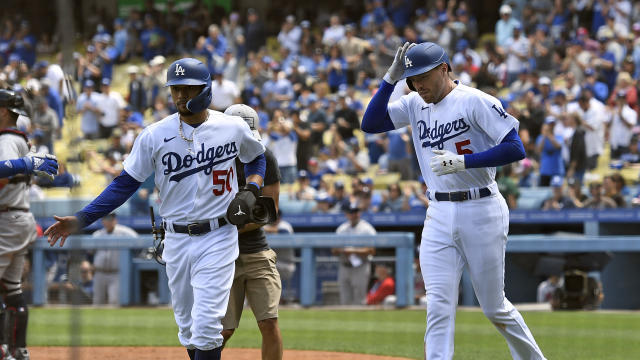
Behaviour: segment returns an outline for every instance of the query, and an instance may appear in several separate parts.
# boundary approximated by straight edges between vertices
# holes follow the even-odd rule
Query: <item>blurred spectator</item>
[[[296,133],[293,129],[293,123],[289,120],[285,119],[281,110],[276,110],[272,119],[267,129],[268,137],[266,146],[272,151],[277,161],[281,175],[281,182],[284,184],[292,184],[295,180],[297,169],[297,159],[296,155],[297,151],[298,139]]]
[[[240,91],[234,82],[231,81],[224,78],[223,73],[221,69],[214,69],[212,76],[212,83],[211,87],[212,97],[211,107],[215,110],[223,112],[227,107],[240,102]]]
[[[347,64],[346,60],[342,55],[341,49],[336,43],[329,48],[328,69],[328,83],[332,93],[336,93],[340,87],[347,84]]]
[[[128,60],[130,56],[129,38],[129,34],[127,30],[124,25],[124,20],[120,18],[116,18],[114,21],[114,33],[113,37],[114,41],[114,47],[116,51],[118,56],[116,62],[118,63],[122,63]]]
[[[561,288],[563,283],[562,278],[557,275],[552,275],[544,281],[539,284],[537,290],[537,303],[551,303],[552,299],[553,299],[554,293],[557,289]]]
[[[144,88],[143,79],[139,75],[140,70],[138,66],[134,65],[129,65],[127,68],[127,72],[129,75],[129,80],[130,80],[128,88],[129,89],[129,93],[127,97],[128,103],[132,110],[138,112],[142,113],[146,110],[147,106],[147,96],[146,92]]]
[[[552,196],[543,201],[541,208],[543,210],[557,210],[570,209],[575,208],[575,205],[571,198],[565,194],[564,179],[560,176],[554,176],[552,179],[550,184],[552,188]]]
[[[142,56],[148,63],[154,56],[161,55],[166,55],[171,49],[173,41],[170,34],[158,26],[156,21],[152,15],[146,14],[144,17],[144,23],[145,29],[140,34],[140,42],[142,46]]]
[[[245,26],[246,42],[246,50],[249,55],[257,53],[260,49],[266,45],[266,33],[264,25],[260,19],[258,14],[256,10],[250,7],[247,11],[247,22]]]
[[[497,172],[497,182],[499,190],[502,195],[505,199],[509,209],[517,209],[517,201],[520,195],[517,182],[514,178],[513,164],[506,164],[508,165],[501,166]]]
[[[529,66],[528,62],[530,50],[530,44],[529,39],[522,35],[522,28],[520,24],[518,24],[513,27],[513,35],[505,40],[503,44],[503,53],[506,58],[506,65],[507,75],[506,84],[509,85],[516,80],[518,76],[523,70]]]
[[[629,150],[625,153],[621,155],[621,160],[626,164],[640,163],[640,144],[638,134],[631,137],[630,143]]]
[[[285,20],[277,37],[280,46],[287,48],[291,54],[298,54],[300,47],[300,42],[302,31],[300,27],[295,24],[295,16],[291,15],[288,15]]]
[[[564,165],[562,160],[561,149],[563,139],[561,135],[554,135],[554,128],[556,124],[556,119],[552,116],[548,116],[545,120],[545,122],[542,127],[541,134],[536,141],[537,151],[540,155],[540,175],[539,186],[549,186],[552,177],[557,175],[562,176],[564,175]]]
[[[244,30],[240,23],[239,15],[237,12],[233,12],[229,14],[228,23],[223,17],[222,30],[224,36],[227,40],[227,47],[226,51],[230,51],[233,58],[244,59],[245,53],[245,43]]]
[[[93,272],[91,263],[84,259],[80,264],[79,268],[80,274],[78,281],[73,281],[69,278],[67,266],[68,255],[62,262],[60,256],[58,260],[62,274],[58,279],[54,279],[49,285],[47,290],[48,292],[49,303],[53,303],[66,304],[70,303],[79,304],[91,304],[93,296]]]
[[[621,155],[629,151],[629,147],[633,133],[632,129],[637,124],[637,112],[630,107],[627,103],[625,90],[619,90],[616,96],[615,103],[611,108],[611,116],[609,126],[609,143],[611,147],[611,159],[619,159]]]
[[[362,305],[366,303],[367,290],[371,269],[370,259],[375,253],[375,249],[370,247],[346,247],[332,249],[332,253],[339,256],[340,262],[338,273],[338,281],[340,289],[340,303],[343,305]],[[336,233],[339,236],[347,237],[351,235],[375,235],[376,231],[370,223],[360,218],[360,209],[357,203],[353,202],[344,210],[347,221],[342,224],[337,228]]]
[[[405,212],[410,210],[409,201],[409,196],[403,193],[400,187],[397,183],[393,183],[388,185],[387,192],[384,197],[382,204],[380,205],[379,212],[393,212],[391,213]]]
[[[625,185],[625,180],[619,173],[615,173],[604,177],[603,182],[604,195],[611,199],[615,202],[617,208],[626,208],[626,201],[622,192]]]
[[[262,98],[266,104],[267,110],[273,110],[282,107],[282,103],[287,103],[292,100],[294,96],[293,84],[288,80],[284,71],[279,71],[278,69],[274,69],[272,73],[272,79],[267,80],[263,85],[261,90]]]
[[[78,59],[77,76],[79,81],[83,83],[87,80],[91,80],[94,87],[94,91],[98,91],[100,82],[102,78],[103,59],[97,55],[96,49],[94,45],[87,45],[85,56],[79,56]]]
[[[334,14],[330,17],[330,21],[329,26],[324,31],[322,39],[322,43],[326,46],[330,47],[336,44],[340,41],[345,38],[345,27],[341,23],[339,15]]]
[[[93,92],[94,84],[92,80],[86,80],[83,84],[83,92],[78,98],[76,106],[77,111],[82,115],[81,124],[81,129],[85,139],[96,139],[99,135],[99,119],[105,114],[98,108],[100,94]]]
[[[388,161],[388,165],[387,170],[390,172],[397,172],[401,174],[401,180],[410,180],[414,179],[413,169],[409,155],[408,147],[411,146],[411,140],[407,128],[403,128],[394,130],[387,133],[387,149],[386,154]]]
[[[402,39],[397,35],[396,30],[392,22],[388,20],[384,22],[381,33],[376,34],[376,40],[377,46],[375,50],[378,60],[378,67],[377,71],[381,72],[385,72],[392,63],[395,57],[396,52],[399,46],[402,46]]]
[[[297,191],[295,192],[294,197],[297,200],[314,200],[316,196],[317,191],[310,185],[310,181],[307,170],[300,170],[298,173],[298,177],[296,187],[297,185]]]
[[[347,174],[354,175],[358,173],[367,171],[370,164],[368,155],[363,147],[359,146],[359,142],[356,137],[352,137],[349,141],[341,141],[338,143],[340,155],[339,163],[339,167],[341,171]]]
[[[330,193],[332,201],[330,213],[338,213],[342,211],[349,203],[349,199],[350,197],[348,193],[345,189],[345,184],[341,181],[335,181],[333,184],[333,189],[331,193]]]
[[[338,45],[347,63],[346,75],[348,84],[354,84],[356,79],[356,71],[362,60],[365,50],[369,50],[370,46],[368,42],[356,36],[356,30],[355,26],[351,24],[347,24],[345,27],[345,36],[338,41]]]
[[[425,182],[422,176],[419,176],[419,185],[405,188],[405,194],[410,190],[411,192],[409,200],[410,210],[420,210],[421,212],[426,211],[429,205],[429,201],[426,195],[427,187]]]
[[[391,274],[391,272],[388,266],[381,264],[377,264],[374,268],[374,275],[376,280],[371,289],[368,291],[366,303],[368,305],[373,305],[382,304],[387,296],[395,294],[395,282]]]
[[[117,305],[119,301],[119,287],[120,251],[117,249],[100,249],[95,252],[93,264],[95,270],[93,286],[93,305],[99,305],[106,304]],[[133,229],[117,223],[116,213],[112,213],[102,217],[102,222],[103,228],[98,230],[93,233],[93,237],[127,237],[132,238],[139,236]]]
[[[333,124],[334,122],[337,127],[337,131],[341,139],[346,142],[354,137],[354,130],[359,130],[360,126],[358,115],[353,109],[351,109],[347,103],[348,97],[346,91],[342,91],[338,93],[338,102],[334,116]]]
[[[323,136],[324,132],[328,127],[329,122],[326,113],[322,110],[320,101],[319,99],[315,99],[310,102],[309,107],[309,112],[307,116],[307,123],[309,123],[311,128],[311,135],[310,140],[312,148],[312,153],[319,153],[320,148],[323,146]]]
[[[594,170],[597,166],[598,159],[604,148],[604,132],[605,128],[604,124],[606,120],[606,110],[603,104],[591,96],[591,92],[587,90],[583,90],[578,98],[576,102],[568,104],[567,109],[567,113],[576,112],[581,116],[583,120],[582,124],[585,129],[585,138],[587,161],[587,170]]]
[[[59,131],[63,124],[64,114],[64,107],[62,99],[60,95],[55,88],[50,87],[51,83],[49,79],[45,77],[40,80],[41,88],[39,94],[45,99],[47,103],[49,108],[53,110],[56,115],[56,127]]]
[[[13,50],[26,64],[30,69],[35,64],[36,56],[36,51],[37,41],[35,36],[31,34],[29,21],[25,20],[22,20],[19,27],[16,32],[14,36],[13,42]]]
[[[111,80],[113,76],[113,66],[117,59],[118,55],[117,51],[114,47],[110,45],[111,41],[111,36],[105,33],[105,34],[93,36],[95,37],[94,44],[96,51],[97,56],[101,59],[102,65],[102,72],[101,77]]]
[[[328,193],[324,191],[322,191],[317,193],[315,198],[316,204],[312,210],[312,212],[326,214],[331,212],[331,207],[332,199]]]
[[[218,63],[223,56],[228,46],[227,40],[222,33],[221,35],[220,29],[217,25],[213,24],[208,27],[208,37],[199,37],[196,47],[199,54],[204,55],[207,61],[207,64],[211,70]]]
[[[296,267],[295,256],[295,252],[293,248],[276,248],[278,249],[273,249],[277,255],[276,267],[280,275],[282,283],[282,295],[281,302],[290,303],[294,300],[294,291],[292,288],[292,280]],[[263,228],[267,234],[293,234],[294,232],[293,228],[290,223],[282,219],[282,213],[279,212],[276,222],[270,224],[266,224]]]
[[[102,78],[102,88],[101,86],[102,93],[97,98],[96,105],[104,115],[99,119],[99,138],[109,138],[113,130],[118,126],[121,110],[125,105],[123,98],[118,92],[110,90],[111,81],[107,78]]]
[[[570,143],[569,148],[569,159],[567,169],[567,179],[574,179],[578,184],[582,185],[583,180],[587,167],[587,162],[585,136],[585,130],[582,124],[582,120],[580,115],[576,113],[572,113],[565,116],[567,128],[573,129],[573,134],[569,140]]]
[[[598,209],[599,210],[613,208],[617,207],[616,203],[612,199],[607,196],[603,195],[603,190],[602,183],[598,182],[592,182],[589,186],[589,192],[590,198],[583,203],[584,208]]]
[[[144,86],[147,92],[147,104],[154,105],[158,97],[164,98],[166,100],[170,95],[168,88],[164,86],[166,79],[166,72],[165,66],[166,58],[161,55],[156,55],[149,63],[146,75],[143,80]]]
[[[42,144],[46,146],[48,151],[46,153],[54,154],[53,141],[59,125],[57,115],[48,105],[45,98],[37,97],[35,104],[35,110],[32,117],[32,128],[39,132],[39,136],[42,140]],[[36,136],[35,131],[33,136]]]
[[[584,72],[585,80],[583,84],[583,88],[588,89],[592,92],[594,97],[601,102],[605,102],[609,94],[609,90],[606,84],[598,79],[598,75],[596,71],[591,68],[587,68]]]
[[[500,7],[499,11],[500,15],[500,20],[497,21],[495,27],[496,45],[501,47],[506,46],[508,39],[513,36],[513,31],[517,26],[521,26],[517,19],[512,18],[512,10],[510,6],[505,4]]]

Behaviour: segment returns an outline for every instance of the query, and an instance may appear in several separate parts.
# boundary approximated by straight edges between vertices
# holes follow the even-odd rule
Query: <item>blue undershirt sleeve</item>
[[[503,139],[501,143],[485,151],[477,153],[464,155],[465,163],[465,168],[495,167],[505,165],[522,159],[526,156],[523,144],[515,129],[512,129]]]
[[[388,103],[395,86],[383,80],[382,79],[380,87],[369,103],[362,119],[361,130],[367,133],[380,133],[390,131],[396,129],[388,113],[387,108]]]
[[[249,163],[245,164],[244,169],[245,173],[245,177],[249,177],[251,175],[260,175],[264,180],[266,168],[266,158],[264,153],[258,156],[253,160]]]
[[[6,178],[14,175],[26,173],[26,162],[22,159],[11,159],[13,160],[4,161],[0,162],[0,178]]]
[[[81,228],[88,226],[97,220],[110,213],[124,203],[130,197],[135,193],[142,183],[136,180],[123,170],[120,175],[113,180],[102,193],[89,204],[75,214],[79,221]]]

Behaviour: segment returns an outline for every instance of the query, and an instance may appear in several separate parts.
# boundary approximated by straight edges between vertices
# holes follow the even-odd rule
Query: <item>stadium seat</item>
[[[550,196],[552,192],[550,187],[523,187],[519,188],[520,196],[517,201],[518,209],[539,209],[545,199]]]

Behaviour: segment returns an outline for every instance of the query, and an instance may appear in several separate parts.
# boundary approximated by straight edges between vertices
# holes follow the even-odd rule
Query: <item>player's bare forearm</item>
[[[246,183],[248,184],[252,182],[253,182],[261,186],[263,185],[263,181],[264,181],[263,177],[257,174],[255,174],[248,176],[246,179]]]

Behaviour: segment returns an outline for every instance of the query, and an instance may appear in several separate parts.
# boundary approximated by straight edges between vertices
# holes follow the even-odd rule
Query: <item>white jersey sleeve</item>
[[[500,101],[494,97],[483,92],[477,91],[478,96],[469,97],[470,101],[468,112],[468,118],[471,123],[475,123],[494,143],[493,145],[499,144],[508,133],[513,129],[519,130],[519,122],[513,116],[503,109]]]
[[[154,148],[153,127],[147,127],[141,132],[135,140],[131,153],[125,160],[123,164],[126,172],[135,179],[140,182],[144,182],[153,172],[155,167],[153,158],[154,154]]]
[[[249,163],[257,157],[265,152],[265,148],[254,136],[248,124],[243,120],[241,121],[237,121],[241,127],[241,132],[240,136],[241,138],[238,157],[242,163]]]
[[[412,110],[415,106],[414,103],[416,100],[417,93],[412,92],[391,103],[387,106],[387,110],[392,121],[396,129],[399,129],[406,126],[410,125],[411,121],[411,114]],[[417,98],[423,103],[425,103],[419,97]]]

